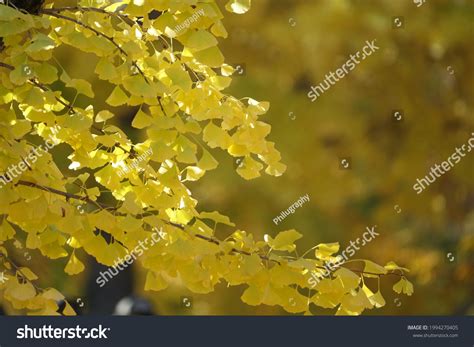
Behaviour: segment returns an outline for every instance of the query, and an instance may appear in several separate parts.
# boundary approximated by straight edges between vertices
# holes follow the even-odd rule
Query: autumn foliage
[[[178,279],[194,293],[210,293],[221,281],[231,286],[246,284],[241,300],[250,305],[279,305],[289,312],[311,314],[311,305],[336,309],[337,314],[356,314],[386,304],[380,289],[380,278],[394,283],[394,291],[411,295],[413,288],[405,276],[406,270],[392,262],[384,266],[365,260],[347,262],[312,288],[308,279],[328,262],[335,261],[339,246],[335,244],[319,244],[299,257],[294,242],[303,236],[292,228],[257,241],[251,233],[236,228],[229,218],[217,212],[202,212],[187,185],[219,166],[209,149],[220,148],[239,162],[236,173],[247,180],[266,174],[280,177],[286,169],[274,144],[267,139],[272,127],[258,119],[269,110],[269,103],[248,98],[239,99],[225,93],[235,69],[226,62],[218,46],[218,38],[227,38],[221,10],[214,1],[112,1],[82,0],[78,6],[60,7],[53,0],[32,11],[12,5],[0,5],[0,35],[5,43],[0,55],[0,186],[0,270],[4,270],[8,280],[0,284],[3,301],[8,301],[16,312],[31,312],[35,314],[58,314],[58,303],[65,298],[26,267],[17,265],[12,253],[14,249],[37,250],[51,261],[67,257],[66,273],[75,275],[85,270],[84,262],[87,255],[110,267],[117,258],[122,258],[156,230],[160,231],[160,239],[138,259],[138,264],[147,271],[144,289],[156,292],[167,287],[170,279]],[[84,62],[98,78],[108,83],[110,88],[105,99],[98,100],[102,92],[86,79],[68,74],[54,53],[63,46],[88,54],[90,60]],[[132,127],[144,134],[143,141],[133,138],[114,123],[118,108],[126,106],[133,110]],[[235,13],[247,13],[250,1],[232,0],[224,8]],[[220,239],[216,234],[219,227],[234,228],[229,237]],[[60,314],[75,314],[69,304]],[[186,21],[198,11],[204,12],[194,21]],[[63,158],[68,161],[67,168],[57,165]],[[377,279],[368,286],[366,279]],[[98,107],[105,100],[107,107]]]

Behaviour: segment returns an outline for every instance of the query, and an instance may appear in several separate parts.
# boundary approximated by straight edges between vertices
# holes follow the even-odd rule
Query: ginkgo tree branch
[[[21,185],[35,188],[62,196],[67,199],[73,199],[83,201],[98,206],[102,209],[115,211],[119,209],[119,207],[114,207],[103,204],[93,200],[86,196],[82,196],[75,194],[61,191],[57,189],[40,185],[36,183],[22,180],[19,180],[16,185]],[[280,262],[265,255],[232,248],[231,252],[249,256],[256,254],[263,260],[274,262],[280,264]],[[350,270],[356,273],[375,276],[390,275],[395,275],[401,277],[404,275],[392,271],[388,271],[384,274],[376,273],[360,270],[348,268]],[[203,240],[213,243],[220,246],[222,241],[217,239],[198,234],[194,234],[194,236]],[[182,230],[186,230],[183,225],[161,219],[164,222]],[[319,269],[326,269],[322,266],[314,266]],[[143,215],[137,215],[138,218]]]
[[[128,57],[128,53],[124,50],[117,44],[113,38],[106,35],[84,23],[73,18],[65,16],[60,14],[60,12],[69,11],[94,12],[108,15],[112,16],[113,15],[117,16],[123,20],[131,27],[138,23],[127,16],[123,14],[115,12],[110,12],[103,9],[97,8],[75,6],[73,7],[63,7],[59,8],[43,9],[40,11],[41,13],[53,16],[74,22],[75,23],[94,32],[95,34],[103,37],[110,41],[116,47],[119,49],[120,53]],[[136,62],[132,60],[132,64],[142,76],[147,84],[150,84],[148,79],[145,74],[140,68]],[[164,108],[162,103],[161,96],[158,96],[159,105],[163,113],[166,115],[166,112]],[[165,41],[168,46],[170,45]]]
[[[83,27],[93,32],[97,35],[104,38],[113,44],[119,51],[123,55],[129,59],[129,54],[115,41],[113,37],[111,37],[88,25],[74,18],[69,17],[58,13],[59,11],[52,9],[41,9],[38,14],[42,14],[49,15],[55,17],[59,19],[63,19],[74,23]],[[146,76],[142,69],[139,67],[137,62],[131,59],[131,63],[137,70],[144,79],[147,84],[150,84],[149,80]],[[161,96],[158,96],[159,105],[163,113],[166,115],[166,112],[164,108],[162,103]],[[109,13],[111,12],[104,11],[103,13]]]
[[[72,103],[67,103],[60,98],[56,96],[55,97],[56,101],[57,101],[68,109],[68,112],[72,115],[76,114],[77,112],[72,105]],[[35,79],[32,78],[28,80],[28,81],[35,86],[45,92],[48,91],[53,91],[45,85],[35,80]],[[8,64],[1,62],[0,63],[0,67],[3,67],[9,70],[14,70],[14,67]],[[114,147],[120,148],[122,150],[126,153],[130,154],[133,159],[133,153],[132,153],[124,148],[120,145],[115,145]],[[96,130],[102,134],[100,135],[104,135],[106,134],[104,130],[99,128],[95,125],[92,125],[92,128]]]
[[[28,81],[35,86],[39,88],[43,91],[52,91],[47,86],[39,82],[32,78],[31,77]],[[57,101],[67,108],[69,113],[75,113],[74,109],[71,103],[67,103],[60,98],[56,96],[55,97],[56,101]],[[14,66],[1,62],[0,63],[0,67],[3,67],[11,71],[15,70]]]
[[[122,54],[128,58],[129,56],[127,52],[111,37],[82,22],[76,19],[60,14],[60,12],[69,11],[74,11],[93,12],[105,14],[110,15],[117,15],[122,19],[126,18],[126,23],[131,26],[137,23],[131,19],[127,16],[119,13],[114,12],[110,12],[99,8],[95,8],[75,6],[76,7],[68,7],[45,9],[41,9],[39,13],[70,21],[79,25],[93,32],[97,35],[103,37],[112,43],[119,51]],[[138,65],[136,61],[132,60],[131,59],[132,67],[133,65],[144,79],[147,84],[151,84],[143,71]],[[166,116],[166,112],[162,103],[161,96],[158,96],[158,102],[161,110]]]
[[[128,24],[131,25],[135,24],[135,21],[134,21],[127,16],[127,15],[120,12],[114,12],[108,11],[102,8],[87,7],[77,6],[64,6],[66,7],[61,7],[44,9],[43,11],[47,11],[49,13],[55,13],[68,12],[66,11],[73,12],[92,12],[99,13],[111,16],[116,16],[118,17]]]
[[[128,57],[128,53],[116,42],[113,37],[107,35],[101,32],[87,24],[82,22],[79,20],[54,12],[50,11],[47,9],[41,9],[38,13],[51,16],[56,18],[61,19],[72,22],[82,27],[91,31],[97,35],[104,38],[110,42],[118,49],[120,53],[126,57]],[[148,80],[143,71],[134,60],[130,60],[132,64],[148,83]]]
[[[76,194],[64,192],[54,188],[48,187],[43,186],[36,183],[22,180],[21,180],[16,183],[16,185],[21,185],[39,189],[45,191],[56,194],[56,195],[60,195],[66,198],[67,199],[73,199],[83,201],[92,204],[96,204],[96,202],[88,197],[89,196],[81,196]]]
[[[36,188],[62,196],[68,199],[80,200],[90,204],[96,205],[105,210],[117,211],[119,207],[106,206],[95,201],[86,196],[82,196],[65,192],[49,187],[42,186],[33,182],[30,182],[21,180],[17,184]],[[404,275],[389,270],[386,274],[380,274],[354,269],[349,269],[356,273],[378,276],[385,275],[396,275],[400,277]],[[219,245],[221,241],[214,238],[207,237],[196,233],[194,236],[209,242]],[[232,247],[231,252],[238,253],[249,256],[253,253],[233,248]],[[164,220],[163,221],[182,230],[185,229],[183,225]],[[274,259],[270,259],[267,255],[257,254],[262,260],[270,261],[280,263]],[[139,218],[154,212],[152,211],[148,211],[145,213],[137,216]],[[0,63],[0,65],[12,69],[13,67],[3,63]],[[322,266],[315,266],[319,269],[326,269]],[[104,133],[102,129],[94,127],[97,130]],[[40,87],[47,88],[39,84],[36,86]],[[130,153],[121,147],[118,147],[128,153]],[[159,100],[162,109],[161,99],[159,99]]]

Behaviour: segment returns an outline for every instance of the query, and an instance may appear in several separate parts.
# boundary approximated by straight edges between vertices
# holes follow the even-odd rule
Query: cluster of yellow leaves
[[[248,98],[243,101],[222,92],[231,82],[232,67],[226,64],[217,44],[217,37],[227,37],[219,8],[213,0],[97,1],[80,1],[81,8],[55,9],[53,0],[36,17],[0,5],[0,35],[4,38],[5,48],[0,54],[2,65],[0,69],[0,169],[4,172],[12,165],[24,160],[36,147],[31,141],[40,138],[68,148],[69,171],[59,171],[51,153],[44,153],[29,163],[28,168],[0,190],[0,215],[4,216],[0,237],[0,244],[19,239],[17,232],[26,235],[25,246],[53,259],[68,257],[65,271],[73,276],[85,269],[76,251],[81,249],[109,267],[155,230],[161,230],[159,239],[138,261],[148,272],[144,289],[159,290],[166,288],[170,278],[179,277],[185,286],[196,293],[209,293],[222,280],[231,285],[249,284],[241,299],[248,304],[280,305],[289,312],[309,312],[310,303],[325,307],[339,307],[338,313],[359,314],[364,309],[383,305],[381,294],[371,292],[363,283],[363,276],[342,267],[312,290],[308,283],[311,273],[324,265],[332,245],[318,247],[313,260],[278,253],[292,253],[301,234],[292,229],[258,242],[244,231],[237,230],[223,242],[215,237],[216,224],[234,225],[228,218],[216,212],[197,212],[197,203],[184,183],[197,180],[218,165],[208,148],[219,148],[242,160],[236,172],[246,179],[257,178],[264,167],[267,174],[278,176],[286,169],[274,144],[266,140],[271,127],[258,119],[269,109],[269,104]],[[97,76],[110,84],[109,109],[98,110],[92,105],[95,97],[94,87],[88,81],[69,76],[52,54],[62,44],[97,56],[95,71]],[[12,281],[6,285],[4,296],[19,308],[36,309],[39,300],[51,299],[51,295],[38,294],[31,284]],[[146,141],[134,144],[122,130],[111,124],[118,106],[136,107],[132,126],[147,133]],[[73,89],[77,96],[90,101],[90,105],[82,109],[67,99],[56,89]],[[225,8],[236,13],[247,12],[251,0],[232,0]],[[134,170],[123,171],[135,157],[151,150],[151,154]],[[199,11],[205,13],[184,30],[176,31],[175,27]],[[116,206],[104,206],[101,191],[110,192]],[[393,289],[409,294],[411,288],[404,282]],[[403,269],[396,267],[389,272],[403,274]],[[304,289],[313,294],[307,297],[300,293]],[[104,234],[111,235],[111,241],[106,241]],[[46,304],[49,313],[55,308]]]
[[[64,296],[54,288],[41,289],[35,286],[32,282],[38,279],[38,276],[26,267],[20,267],[12,266],[12,263],[7,260],[8,253],[4,247],[0,247],[0,264],[3,269],[0,284],[0,289],[3,293],[3,297],[11,303],[13,308],[17,310],[22,310],[26,309],[31,315],[59,315],[58,311],[61,310],[63,315],[76,315],[70,304],[66,301]],[[8,271],[9,275],[4,274]]]

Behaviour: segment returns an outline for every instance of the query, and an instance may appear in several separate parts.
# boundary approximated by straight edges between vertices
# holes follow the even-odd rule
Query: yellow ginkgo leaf
[[[380,292],[374,293],[364,284],[362,288],[362,289],[371,303],[376,307],[379,308],[385,305],[385,300]]]
[[[409,281],[404,277],[403,277],[393,286],[393,290],[398,293],[401,294],[401,293],[411,296],[413,293],[414,292],[412,283]]]
[[[96,122],[104,122],[109,119],[115,116],[114,115],[112,112],[111,112],[107,110],[104,110],[97,113],[96,118],[95,117]]]
[[[4,220],[2,224],[0,226],[0,242],[2,242],[11,239],[16,233],[14,229],[10,224],[10,223],[5,220]]]
[[[20,270],[22,276],[23,276],[27,279],[31,281],[37,280],[38,278],[38,276],[32,272],[29,268],[25,267],[23,267],[19,268],[19,272]]]
[[[36,295],[36,291],[33,285],[28,281],[22,284],[17,281],[12,279],[8,282],[7,287],[5,291],[5,296],[11,297],[13,300],[24,301],[32,299]]]
[[[203,153],[201,158],[197,164],[197,166],[204,170],[211,170],[215,169],[218,165],[217,161],[207,150],[203,150]]]
[[[74,275],[79,273],[83,271],[84,269],[84,264],[76,257],[74,252],[73,252],[64,270],[64,271],[70,275]]]
[[[361,280],[359,276],[353,272],[347,269],[342,267],[335,271],[334,274],[336,278],[335,281],[340,283],[344,292],[348,292],[358,287]]]
[[[285,251],[289,251],[289,252],[293,251],[296,247],[294,244],[294,242],[303,236],[294,229],[289,229],[291,230],[281,231],[273,240],[269,235],[265,235],[265,239],[272,249],[276,250]]]
[[[217,223],[219,223],[231,226],[235,226],[235,224],[231,222],[229,218],[228,217],[221,214],[216,211],[212,211],[214,212],[202,212],[200,213],[200,217],[206,219],[210,219],[216,222]]]
[[[254,306],[259,305],[262,303],[263,297],[261,290],[255,285],[250,285],[243,293],[241,297],[241,300],[246,304]]]
[[[378,277],[378,275],[387,273],[387,269],[373,262],[368,260],[364,260],[365,265],[364,268],[364,276],[369,277]]]
[[[326,243],[318,244],[315,249],[315,254],[316,258],[323,259],[327,259],[332,255],[338,252],[338,251],[340,247],[339,243],[335,242],[337,243]]]
[[[231,143],[231,138],[227,132],[221,128],[217,126],[211,122],[204,128],[203,134],[203,138],[208,144],[212,148],[219,147],[223,149],[227,149]]]
[[[151,125],[153,121],[152,117],[151,117],[145,113],[142,109],[139,109],[139,110],[136,114],[132,122],[132,125],[134,128],[141,129],[145,128]]]
[[[262,170],[263,166],[262,164],[254,159],[250,156],[246,156],[240,163],[239,161],[239,165],[236,171],[243,178],[248,180],[253,179],[260,176],[260,171]]]
[[[153,290],[154,291],[159,291],[164,289],[167,288],[168,284],[161,274],[154,271],[148,271],[146,278],[145,287],[144,289],[147,291]]]
[[[106,101],[109,105],[117,107],[126,104],[128,100],[128,97],[122,89],[121,87],[117,86],[116,86]]]
[[[205,30],[196,30],[198,31],[193,31],[186,37],[182,39],[185,46],[190,49],[194,52],[201,51],[208,48],[216,46],[218,42],[212,34]]]
[[[372,308],[373,306],[367,297],[365,293],[361,290],[360,290],[355,293],[348,293],[342,298],[341,303],[336,315],[358,315],[362,313],[366,308]]]

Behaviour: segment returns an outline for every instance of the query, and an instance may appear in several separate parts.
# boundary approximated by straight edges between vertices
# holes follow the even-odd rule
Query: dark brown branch
[[[0,61],[0,66],[5,68],[9,70],[14,70],[14,67],[8,64],[1,62]]]
[[[96,202],[88,197],[86,196],[82,196],[74,194],[61,191],[54,188],[46,187],[33,182],[26,181],[22,180],[21,180],[16,183],[16,185],[21,185],[39,189],[45,191],[60,195],[66,198],[67,199],[73,199],[83,201],[92,204],[96,204]]]

